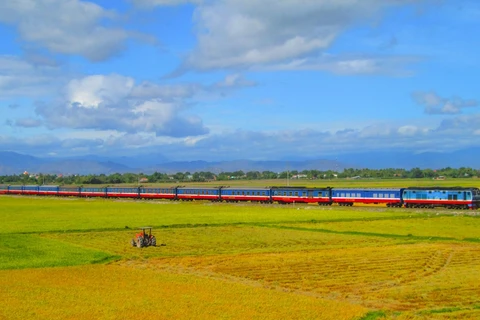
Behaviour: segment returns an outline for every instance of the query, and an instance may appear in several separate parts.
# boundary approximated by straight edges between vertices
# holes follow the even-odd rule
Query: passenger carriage
[[[39,186],[37,185],[26,185],[22,187],[21,194],[26,195],[38,195],[39,191]]]
[[[167,188],[147,188],[141,187],[139,191],[139,194],[140,198],[145,199],[170,199],[172,200],[176,198],[176,188],[171,188],[173,187]]]
[[[54,196],[58,195],[59,187],[60,186],[54,185],[40,185],[42,186],[38,186],[38,195],[45,195],[43,196],[50,195]]]
[[[271,193],[269,188],[252,188],[230,187],[223,187],[220,189],[221,201],[232,202],[247,201],[269,203],[267,202],[271,202]]]
[[[22,185],[10,185],[12,186],[8,186],[7,190],[7,194],[11,194],[18,195],[24,194],[23,193],[24,186]]]
[[[320,205],[331,205],[332,201],[330,194],[330,188],[318,188],[296,187],[271,187],[272,197],[271,195],[272,201],[276,201],[283,204],[288,203],[317,203]]]
[[[138,198],[139,196],[139,188],[137,187],[108,187],[107,186],[106,191],[108,197],[121,198]]]
[[[203,200],[220,201],[220,192],[219,188],[204,188],[184,187],[178,187],[177,192],[176,199],[179,200],[191,201],[192,200]]]
[[[8,192],[8,185],[0,185],[0,194],[7,194]]]
[[[85,197],[107,197],[107,188],[91,187],[83,187],[81,188],[80,189],[80,196]]]
[[[339,204],[341,206],[351,206],[355,203],[372,204],[385,204],[389,207],[401,207],[402,203],[401,197],[403,189],[389,188],[366,188],[362,189],[350,188],[340,188],[342,189],[332,188],[332,201]]]
[[[81,188],[79,187],[67,187],[61,186],[60,188],[59,186],[58,195],[61,196],[80,196],[81,192]]]

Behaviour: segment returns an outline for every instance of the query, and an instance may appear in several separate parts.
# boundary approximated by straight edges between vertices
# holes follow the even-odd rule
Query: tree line
[[[480,176],[480,170],[471,168],[454,168],[449,167],[436,170],[430,169],[411,168],[410,170],[389,168],[390,169],[361,169],[349,168],[339,172],[331,170],[322,171],[322,170],[285,171],[278,173],[270,171],[251,171],[245,172],[241,170],[230,172],[223,172],[216,174],[207,171],[193,172],[178,172],[174,174],[170,174],[155,172],[153,174],[135,173],[116,173],[108,175],[104,174],[75,175],[37,174],[28,174],[8,175],[0,176],[0,184],[37,184],[74,185],[99,184],[107,185],[120,184],[142,185],[146,183],[169,183],[239,180],[295,179],[307,179],[311,180],[320,179],[352,178],[353,179],[363,178],[380,179],[406,179],[411,178],[415,179],[424,178],[471,178]]]

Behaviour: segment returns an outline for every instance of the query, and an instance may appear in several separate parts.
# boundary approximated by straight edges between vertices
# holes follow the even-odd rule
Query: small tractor
[[[138,229],[142,230],[141,231],[135,235],[135,238],[131,240],[131,244],[133,247],[137,247],[139,248],[151,246],[156,246],[156,238],[151,233],[152,227],[142,227]],[[148,230],[148,234],[147,232],[146,230]]]

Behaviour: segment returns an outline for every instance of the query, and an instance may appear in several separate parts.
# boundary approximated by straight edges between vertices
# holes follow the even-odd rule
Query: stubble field
[[[139,317],[155,319],[372,319],[480,319],[480,217],[469,211],[401,209],[379,207],[322,207],[310,205],[291,206],[197,202],[192,203],[15,197],[0,197],[0,297],[0,319],[93,319],[129,319]],[[130,246],[129,242],[136,232],[135,228],[143,225],[153,225],[159,246],[139,249]]]

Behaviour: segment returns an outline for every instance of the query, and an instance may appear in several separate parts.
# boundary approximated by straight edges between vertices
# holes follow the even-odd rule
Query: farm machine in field
[[[156,238],[151,234],[152,227],[141,227],[140,230],[131,241],[131,245],[134,247],[138,247],[139,248],[151,246],[156,246]]]

